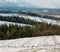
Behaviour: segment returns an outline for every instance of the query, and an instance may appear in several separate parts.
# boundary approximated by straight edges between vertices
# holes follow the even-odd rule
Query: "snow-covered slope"
[[[32,25],[20,23],[9,22],[5,21],[0,21],[0,25],[5,24],[9,26],[9,24],[17,25],[20,26],[18,25],[25,26],[32,26]]]
[[[19,15],[15,13],[11,14],[12,13],[8,14],[0,14],[0,16],[17,16],[22,17],[26,19],[30,19],[38,22],[42,22],[50,24],[54,24],[52,25],[57,24],[55,25],[60,25],[60,21],[49,19],[44,18],[40,17],[36,17],[32,16],[24,15],[19,14]]]
[[[16,13],[0,13],[0,16],[18,16],[18,14]]]
[[[20,15],[20,17],[22,17],[26,19],[30,19],[38,22],[42,22],[54,25],[55,23],[55,25],[59,25],[60,27],[60,21],[49,19],[44,18],[40,17],[36,17],[23,15]]]
[[[0,52],[54,52],[52,51],[56,52],[54,51],[59,52],[60,50],[60,36],[42,36],[40,37],[25,38],[20,39],[6,40],[0,40]]]

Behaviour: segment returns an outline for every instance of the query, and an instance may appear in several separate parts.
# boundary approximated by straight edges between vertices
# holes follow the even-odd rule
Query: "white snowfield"
[[[42,22],[54,25],[55,23],[55,25],[59,25],[60,27],[60,21],[49,19],[44,18],[40,17],[37,17],[25,15],[14,13],[12,14],[11,12],[10,14],[8,13],[9,14],[1,13],[0,16],[17,16],[22,17],[26,19],[30,19],[38,22]]]
[[[23,15],[19,15],[19,17],[22,17],[26,19],[30,19],[35,21],[38,22],[42,22],[54,25],[59,25],[60,27],[60,21],[49,19],[44,18],[40,17],[36,17]]]
[[[42,37],[38,37],[24,38],[19,39],[5,40],[0,40],[0,52],[60,52],[60,36],[40,36]]]
[[[32,25],[20,23],[9,22],[5,21],[0,21],[0,25],[5,24],[9,26],[9,24],[13,25],[12,24],[14,25],[23,26],[31,26],[32,28]]]
[[[0,13],[0,16],[18,16],[18,14],[16,13]]]

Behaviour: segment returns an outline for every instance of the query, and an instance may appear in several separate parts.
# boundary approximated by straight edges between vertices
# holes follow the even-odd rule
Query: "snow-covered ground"
[[[51,16],[55,17],[60,18],[60,15],[49,15],[47,16]]]
[[[24,38],[19,39],[21,38],[18,39],[6,40],[0,40],[0,52],[60,52],[60,36],[40,36],[42,37],[38,37]],[[59,21],[48,19],[36,17],[22,15],[19,16],[23,17],[24,16],[24,18],[29,18],[27,19],[35,20],[39,22],[44,22],[50,24],[50,23],[60,25],[60,21]],[[4,23],[8,24],[6,25],[13,24],[15,25],[16,24],[24,26],[29,24],[14,23],[12,22],[0,21],[0,25],[2,24],[6,24]]]
[[[36,17],[23,15],[18,16],[21,17],[22,17],[26,19],[30,19],[38,22],[42,22],[54,25],[55,23],[55,25],[59,25],[60,27],[60,21],[49,19],[44,18],[40,17]]]
[[[34,20],[38,22],[42,22],[50,24],[51,24],[55,25],[53,24],[60,25],[60,21],[49,19],[44,18],[40,17],[36,17],[25,15],[20,15],[22,14],[19,15],[16,13],[11,14],[13,13],[4,14],[6,13],[2,14],[4,13],[0,14],[0,16],[17,16],[25,18],[25,19],[29,19]]]
[[[0,16],[18,16],[18,14],[16,13],[0,13]]]
[[[9,24],[11,24],[21,26],[19,25],[24,26],[31,26],[33,25],[26,24],[18,23],[10,22],[4,21],[0,21],[0,25],[5,24],[9,26]]]
[[[7,40],[0,40],[0,52],[60,52],[60,36],[40,36],[42,37],[38,37],[26,38],[17,39]]]

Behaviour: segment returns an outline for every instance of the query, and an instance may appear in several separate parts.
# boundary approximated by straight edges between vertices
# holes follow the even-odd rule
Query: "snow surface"
[[[18,14],[16,13],[0,13],[0,16],[18,16]]]
[[[31,26],[33,25],[26,24],[18,23],[10,22],[4,21],[0,21],[0,25],[5,24],[9,26],[9,24],[11,24],[21,26],[19,25],[24,26]]]
[[[26,19],[30,19],[38,22],[42,22],[54,25],[55,23],[55,25],[59,25],[60,27],[60,21],[49,19],[44,18],[40,17],[36,17],[25,15],[14,13],[13,14],[11,13],[5,14],[7,13],[0,13],[0,16],[17,16],[22,17]]]
[[[40,36],[42,37],[38,37],[24,38],[19,39],[21,38],[18,39],[6,40],[0,40],[0,52],[60,52],[60,36]],[[23,18],[34,20],[38,22],[44,22],[50,24],[50,23],[58,25],[60,25],[60,21],[53,20],[44,18],[36,17],[23,15],[18,15],[21,17],[25,17]],[[24,26],[29,24],[13,23],[13,22],[0,21],[0,25],[2,24],[6,24],[4,23],[8,24],[6,25],[13,24],[15,25],[16,24]],[[9,16],[7,14],[4,16]],[[18,16],[17,14],[16,16]],[[0,15],[1,15],[1,14],[0,13]],[[11,14],[10,13],[10,15],[11,15]],[[12,16],[13,16],[13,15],[12,14]],[[14,14],[14,16],[15,16],[15,15]],[[29,25],[29,26],[30,26],[31,25]]]
[[[18,16],[21,17],[22,17],[26,19],[30,19],[38,22],[42,22],[54,25],[59,25],[60,27],[60,21],[49,19],[44,18],[40,17],[36,17],[23,15]]]
[[[56,52],[60,51],[60,36],[40,36],[42,37],[38,37],[24,38],[19,39],[5,40],[0,40],[0,52],[35,52],[33,51],[40,52],[49,52],[58,51]]]

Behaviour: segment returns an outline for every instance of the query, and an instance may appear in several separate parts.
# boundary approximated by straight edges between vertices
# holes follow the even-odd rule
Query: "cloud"
[[[4,6],[2,7],[7,6],[13,6],[26,7],[32,7],[45,8],[60,8],[60,0],[0,0],[0,6]]]
[[[13,3],[17,0],[7,0],[5,1],[9,3]]]
[[[60,0],[34,0],[30,1],[32,0],[28,0],[26,1],[37,7],[44,8],[60,8],[59,5],[60,7]]]

